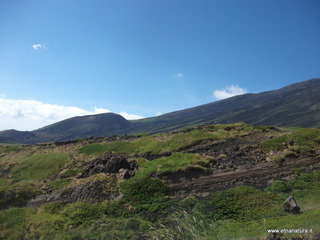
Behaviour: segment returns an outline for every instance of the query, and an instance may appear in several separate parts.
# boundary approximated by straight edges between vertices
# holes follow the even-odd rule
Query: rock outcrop
[[[91,161],[84,164],[84,172],[78,175],[76,179],[62,190],[50,192],[39,195],[35,198],[30,200],[27,205],[29,207],[37,207],[44,204],[53,202],[60,203],[70,203],[80,201],[96,202],[106,200],[115,200],[120,198],[123,196],[120,192],[117,182],[118,177],[123,180],[132,177],[135,173],[137,169],[137,165],[136,161],[129,162],[125,156],[115,154],[107,153]]]
[[[135,172],[137,168],[137,164],[135,160],[129,163],[126,157],[120,155],[108,153],[105,154],[85,164],[85,171],[77,178],[84,178],[100,173],[118,173],[121,168],[121,173],[126,172],[125,175],[124,173],[126,179],[134,175]]]
[[[294,197],[290,195],[286,201],[284,203],[284,211],[287,212],[295,214],[299,214],[300,212],[300,208],[297,203]]]

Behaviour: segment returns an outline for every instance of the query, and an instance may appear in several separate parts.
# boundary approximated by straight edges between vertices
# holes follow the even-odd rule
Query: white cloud
[[[130,114],[126,112],[120,112],[119,115],[120,115],[128,120],[135,120],[145,118],[143,117],[138,115],[132,114]]]
[[[237,85],[229,85],[231,86],[227,86],[225,89],[221,90],[215,90],[213,93],[213,97],[218,100],[225,99],[233,96],[240,95],[247,93],[247,90],[243,88],[241,88]]]
[[[34,44],[32,45],[33,49],[37,50],[43,47],[41,44]]]
[[[175,75],[175,78],[181,79],[185,78],[184,77],[183,73],[179,73]]]
[[[94,107],[94,109],[93,113],[96,114],[105,113],[110,112],[110,110],[102,108],[98,108]]]
[[[59,105],[42,103],[42,102],[34,100],[27,100],[7,99],[1,96],[0,101],[0,130],[12,129],[23,130],[33,130],[71,117],[78,116],[97,114],[111,112],[107,109],[94,107],[92,111],[89,111],[81,108],[70,106],[63,106]],[[127,119],[135,119],[142,118],[144,117],[124,112],[119,113]]]

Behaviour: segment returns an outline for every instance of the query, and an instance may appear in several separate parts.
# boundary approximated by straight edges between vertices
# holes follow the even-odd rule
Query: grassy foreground
[[[263,189],[244,185],[228,187],[224,190],[209,192],[205,195],[191,194],[182,198],[171,193],[171,184],[162,176],[174,176],[181,173],[186,174],[195,169],[207,174],[215,171],[213,162],[218,161],[224,153],[217,157],[213,154],[191,152],[195,146],[202,145],[208,148],[209,144],[223,144],[231,139],[236,140],[250,135],[261,141],[255,146],[267,154],[274,152],[271,161],[279,165],[296,158],[314,156],[319,149],[320,143],[319,129],[287,129],[281,130],[270,127],[254,127],[244,123],[229,125],[214,125],[203,127],[185,129],[172,133],[142,136],[132,140],[106,141],[80,140],[75,143],[63,145],[47,144],[20,146],[0,146],[0,239],[71,239],[156,239],[189,240],[200,239],[264,239],[269,235],[268,230],[294,229],[312,229],[312,233],[287,233],[278,237],[309,239],[316,233],[320,233],[320,173],[317,169],[307,172],[298,168],[293,169],[289,178],[272,180],[267,187]],[[118,173],[112,174],[101,173],[80,179],[78,175],[86,171],[86,164],[107,152],[122,155],[138,163],[138,169],[134,176],[126,180],[120,178]],[[29,201],[40,194],[49,193],[66,194],[76,187],[103,181],[101,195],[111,192],[120,193],[120,197],[107,199],[76,201],[68,203],[56,202],[46,203],[36,207],[26,207]],[[283,211],[283,203],[289,195],[294,196],[301,208],[301,214],[294,215]]]

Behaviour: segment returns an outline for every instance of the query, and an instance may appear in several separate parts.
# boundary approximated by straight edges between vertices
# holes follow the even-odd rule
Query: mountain
[[[13,130],[9,130],[0,132],[0,141],[6,142],[27,143],[34,143],[56,141],[63,141],[93,136],[95,137],[121,134],[155,133],[169,131],[193,125],[222,123],[226,124],[244,121],[254,125],[271,125],[283,127],[320,127],[320,79],[318,78],[293,84],[277,90],[269,91],[256,94],[245,94],[187,109],[169,113],[156,117],[148,118],[140,120],[128,121],[121,116],[113,113],[109,113],[79,117],[70,118],[34,131],[28,132],[24,132]]]
[[[75,117],[61,121],[56,123],[39,129],[31,132],[47,142],[48,141],[61,141],[82,138],[93,136],[98,137],[108,135],[119,134],[122,129],[126,129],[130,126],[130,122],[121,116],[117,114],[111,113],[105,113],[103,114],[91,115],[79,117]]]
[[[280,89],[256,94],[247,94],[236,96],[226,99],[195,107],[162,115],[154,118],[140,120],[136,122],[135,128],[140,125],[140,129],[150,130],[153,132],[158,132],[180,128],[191,125],[202,124],[207,124],[222,123],[226,124],[244,121],[254,125],[271,125],[285,127],[297,126],[302,127],[320,127],[320,78],[305,81],[293,84]]]

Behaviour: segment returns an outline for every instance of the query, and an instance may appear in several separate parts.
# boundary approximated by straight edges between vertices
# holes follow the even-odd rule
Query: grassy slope
[[[144,235],[158,239],[235,239],[259,237],[267,235],[266,229],[277,228],[312,228],[314,232],[320,232],[320,205],[317,201],[320,197],[320,173],[307,174],[295,171],[295,179],[289,182],[277,181],[264,191],[248,187],[239,187],[214,194],[205,200],[190,196],[185,199],[177,199],[167,196],[168,187],[155,176],[180,171],[186,171],[190,168],[206,169],[210,157],[202,155],[181,153],[181,150],[200,141],[208,141],[217,142],[227,138],[239,136],[254,132],[258,134],[270,128],[256,128],[242,123],[228,126],[232,129],[226,130],[227,125],[217,125],[201,129],[188,128],[173,134],[161,134],[146,136],[134,140],[104,143],[81,143],[62,146],[49,145],[7,146],[0,148],[0,169],[3,177],[0,182],[0,201],[4,204],[11,200],[11,206],[16,206],[0,212],[0,239],[71,239],[78,236],[88,239],[139,239],[139,236]],[[120,184],[124,197],[120,200],[95,203],[85,203],[81,202],[69,204],[50,203],[37,208],[21,208],[29,198],[40,192],[42,187],[51,187],[58,190],[76,184],[75,175],[83,170],[83,162],[94,158],[105,152],[123,153],[129,157],[138,156],[139,170],[135,176]],[[290,129],[284,132],[270,134],[276,136],[271,139],[263,142],[262,146],[267,152],[271,150],[283,151],[283,142],[297,142],[294,147],[306,152],[319,148],[319,129]],[[300,215],[290,215],[281,210],[282,203],[289,194],[294,194],[304,213]],[[154,154],[174,153],[172,155],[149,161],[142,156],[147,153]],[[88,178],[81,181],[94,181],[96,178]]]

